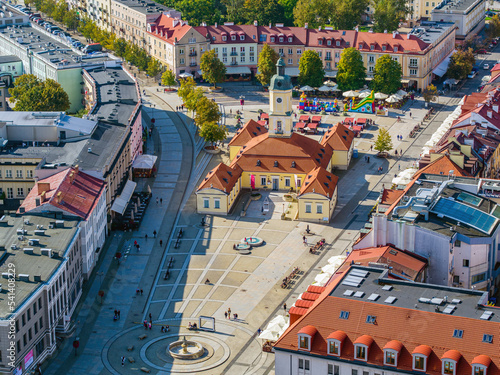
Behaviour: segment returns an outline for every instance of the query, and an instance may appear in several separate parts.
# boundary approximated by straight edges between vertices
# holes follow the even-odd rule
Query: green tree
[[[284,20],[285,26],[293,26],[294,17],[293,12],[298,0],[278,0],[278,1],[282,8],[284,13]]]
[[[178,96],[182,99],[183,102],[186,102],[189,95],[193,92],[196,87],[196,83],[192,77],[187,77],[189,78],[181,79],[180,82],[180,86],[177,92]]]
[[[71,9],[64,15],[63,22],[69,30],[75,30],[78,28],[79,24],[79,18],[76,10],[75,9]]]
[[[500,36],[500,20],[499,16],[495,14],[496,15],[492,16],[487,25],[486,33],[489,38],[495,38]]]
[[[160,73],[162,68],[161,64],[158,60],[154,58],[150,58],[149,63],[148,61],[147,69],[146,71],[149,76],[154,77]]]
[[[216,84],[223,81],[225,77],[226,72],[226,68],[224,64],[220,61],[215,53],[214,49],[204,52],[200,60],[200,70],[201,68],[203,78],[207,81],[215,86],[216,88]]]
[[[14,83],[14,87],[9,89],[11,97],[9,100],[13,103],[15,102],[14,111],[66,111],[70,106],[70,102],[68,96],[59,83],[51,79],[43,81],[32,74],[19,76]]]
[[[175,9],[179,10],[182,14],[183,18],[188,21],[190,25],[195,26],[199,26],[202,22],[206,22],[207,24],[212,25],[217,22],[221,22],[221,14],[220,10],[216,9],[214,1],[210,0],[182,0],[176,2]]]
[[[206,123],[215,122],[216,124],[220,120],[220,116],[219,107],[215,101],[211,100],[204,96],[203,96],[196,102],[196,109],[195,122],[199,127]]]
[[[307,22],[309,28],[318,28],[318,27],[329,23],[329,21],[331,14],[331,5],[330,0],[298,0],[293,11],[294,19],[294,24],[300,27],[304,27]]]
[[[469,48],[468,50],[458,50],[451,56],[450,61],[447,72],[448,77],[460,80],[467,78],[467,76],[471,71],[475,63],[475,58],[472,49]]]
[[[438,96],[438,92],[437,87],[431,84],[430,84],[423,90],[422,94],[425,102],[426,102],[426,106],[427,106],[429,102],[436,100],[436,99]]]
[[[190,92],[185,101],[185,106],[188,110],[195,111],[198,103],[204,96],[204,95],[203,91],[201,87],[197,87],[191,92]]]
[[[408,2],[405,0],[373,0],[374,12],[373,18],[374,22],[374,31],[379,32],[384,32],[384,30],[388,30],[390,32],[397,30],[401,21],[404,20],[409,12]]]
[[[386,94],[392,94],[398,91],[401,86],[402,70],[401,66],[398,61],[393,60],[391,56],[386,54],[381,57],[377,59],[374,70],[374,75],[373,79],[371,83],[371,88],[376,91],[385,93]]]
[[[45,0],[41,2],[39,8],[37,5],[37,9],[38,9],[49,16],[50,17],[51,17],[56,7],[56,3],[55,0]]]
[[[378,151],[380,153],[384,153],[390,151],[393,147],[392,143],[392,139],[388,131],[384,128],[380,128],[379,133],[375,142],[374,149]]]
[[[284,11],[278,0],[245,0],[244,7],[244,15],[247,23],[252,23],[255,19],[259,25],[265,25],[270,23],[274,24],[278,22],[282,22],[284,17]]]
[[[260,83],[264,86],[268,86],[272,77],[276,72],[276,64],[279,57],[277,52],[271,48],[268,44],[264,44],[259,56],[257,64],[258,72],[256,76]]]
[[[327,9],[336,10],[330,12],[330,17],[331,23],[337,30],[349,30],[354,29],[354,27],[362,22],[362,17],[365,13],[366,8],[370,5],[370,0],[331,0],[331,6]]]
[[[127,44],[126,40],[123,38],[116,38],[114,42],[113,49],[115,53],[118,57],[124,57],[126,52]]]
[[[217,142],[225,140],[227,136],[227,131],[225,127],[221,125],[219,125],[215,122],[208,122],[203,124],[202,124],[200,128],[199,135],[204,138],[208,142],[210,142],[213,148],[215,142]]]
[[[324,79],[324,74],[323,63],[317,52],[313,50],[306,50],[302,55],[299,61],[299,82],[303,85],[309,85],[313,87],[317,87],[321,86]]]
[[[53,17],[55,21],[62,22],[68,10],[68,6],[66,2],[63,0],[59,0],[54,9],[52,16]]]
[[[231,21],[236,23],[234,24],[242,24],[246,23],[244,11],[244,6],[245,0],[221,0],[225,8],[225,19]]]
[[[176,77],[172,70],[168,69],[163,72],[161,79],[162,80],[162,84],[169,87],[174,86],[176,83]]]
[[[338,70],[336,79],[339,87],[342,91],[352,90],[356,90],[360,88],[365,84],[366,72],[360,52],[355,48],[351,47],[343,50],[338,65]]]

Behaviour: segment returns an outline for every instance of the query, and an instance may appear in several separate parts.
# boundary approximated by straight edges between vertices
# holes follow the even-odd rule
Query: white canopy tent
[[[128,180],[124,187],[120,196],[116,197],[114,202],[111,208],[111,210],[120,214],[123,215],[123,214],[134,191],[137,184],[137,183],[134,182],[130,180]]]
[[[182,78],[186,78],[193,77],[193,75],[189,73],[185,72],[178,75],[180,76],[178,77]]]
[[[312,91],[315,89],[307,85],[302,87],[298,90],[300,91],[307,92]]]
[[[355,91],[351,90],[350,91],[344,92],[343,95],[345,97],[358,97],[359,95],[359,93]]]
[[[133,168],[138,169],[152,169],[154,166],[156,162],[157,158],[157,156],[153,155],[144,154],[142,155],[137,156],[132,165]]]

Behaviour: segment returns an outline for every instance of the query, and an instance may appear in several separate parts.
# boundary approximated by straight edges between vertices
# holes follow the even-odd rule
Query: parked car
[[[480,50],[476,50],[476,54],[485,54],[488,52],[484,49],[478,49]]]
[[[100,43],[90,43],[92,44],[88,44],[83,50],[84,53],[88,54],[92,52],[98,52],[102,51],[102,47]]]
[[[40,25],[45,21],[41,18],[37,18],[33,21],[36,23]]]
[[[489,70],[490,69],[490,65],[486,63],[484,64],[483,65],[483,69],[485,70]]]
[[[477,76],[477,71],[475,71],[473,70],[468,76],[469,79],[475,78],[476,74]]]

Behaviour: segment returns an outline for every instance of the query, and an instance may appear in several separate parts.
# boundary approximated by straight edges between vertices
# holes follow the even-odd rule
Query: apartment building
[[[16,78],[24,73],[23,65],[22,61],[19,57],[11,55],[0,56],[0,81],[4,82],[8,86],[10,86]]]
[[[104,181],[80,171],[78,166],[74,166],[46,178],[38,180],[35,186],[30,192],[19,208],[18,213],[54,217],[54,214],[61,214],[79,221],[82,264],[82,273],[84,278],[88,279],[98,259],[100,249],[104,244],[107,232],[106,185]]]
[[[456,375],[499,374],[500,359],[497,342],[500,323],[498,308],[488,306],[488,293],[479,291],[440,286],[411,281],[399,280],[390,277],[388,269],[351,265],[348,271],[339,276],[333,275],[326,287],[311,286],[310,289],[316,288],[315,301],[307,304],[301,297],[290,310],[290,326],[274,345],[275,357],[275,371],[277,375],[311,375],[316,374],[339,375],[386,375],[407,374]],[[302,293],[309,296],[314,293]]]
[[[111,0],[111,30],[117,36],[125,39],[144,49],[148,50],[147,25],[156,21],[161,14],[168,14],[174,18],[181,18],[181,13],[172,9],[156,3],[150,0]]]
[[[169,15],[162,14],[155,21],[147,24],[147,35],[149,54],[154,57],[177,75],[184,73],[189,73],[199,77],[200,66],[199,65],[202,54],[209,49],[210,43],[206,34],[202,34],[198,30],[179,18],[174,18]],[[223,61],[222,56],[220,56],[221,61]]]
[[[485,22],[486,0],[444,0],[431,11],[431,18],[433,21],[448,22],[453,22],[457,26],[456,37],[458,44],[478,34],[485,26]]]
[[[34,185],[39,174],[43,174],[42,170],[46,163],[49,171],[54,171],[54,166],[48,160],[54,158],[64,165],[72,164],[72,160],[67,160],[65,155],[71,156],[72,152],[78,149],[78,145],[83,139],[90,138],[97,127],[97,121],[82,119],[66,115],[62,112],[26,112],[8,111],[3,113],[0,122],[0,138],[3,143],[0,149],[0,194],[4,193],[6,199],[22,200],[27,196]]]
[[[79,235],[78,220],[72,220],[61,215],[56,218],[52,218],[30,215],[3,216],[0,220],[0,250],[3,259],[0,264],[3,280],[3,292],[6,296],[0,303],[0,373],[16,375],[28,373],[36,368],[38,364],[55,352],[58,337],[67,337],[74,325],[73,316],[74,310],[82,294],[82,278],[81,245]],[[14,278],[16,287],[13,311],[7,297],[8,287]],[[11,351],[15,351],[14,368],[10,364],[11,360],[8,356]],[[15,340],[8,339],[8,334],[13,329],[15,333]],[[14,348],[9,344],[14,341]]]
[[[457,176],[452,168],[447,174],[431,174],[422,169],[384,214],[374,214],[372,218],[373,229],[359,240],[353,248],[357,249],[392,244],[400,249],[411,251],[429,260],[429,265],[426,282],[439,285],[460,287],[486,291],[491,294],[496,293],[500,284],[500,271],[497,266],[500,256],[500,251],[497,245],[500,239],[499,218],[500,207],[497,198],[499,188],[491,180]]]

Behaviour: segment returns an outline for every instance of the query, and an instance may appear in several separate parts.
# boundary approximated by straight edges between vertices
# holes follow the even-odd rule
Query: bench
[[[150,369],[149,369],[145,367],[141,367],[140,370],[145,373],[150,373]]]
[[[133,351],[134,349],[134,347],[135,346],[131,345],[127,347],[127,351]]]
[[[131,363],[135,363],[135,358],[133,357],[128,357],[128,361]]]
[[[143,334],[138,337],[140,339],[138,340],[143,340],[147,338],[147,334]]]

